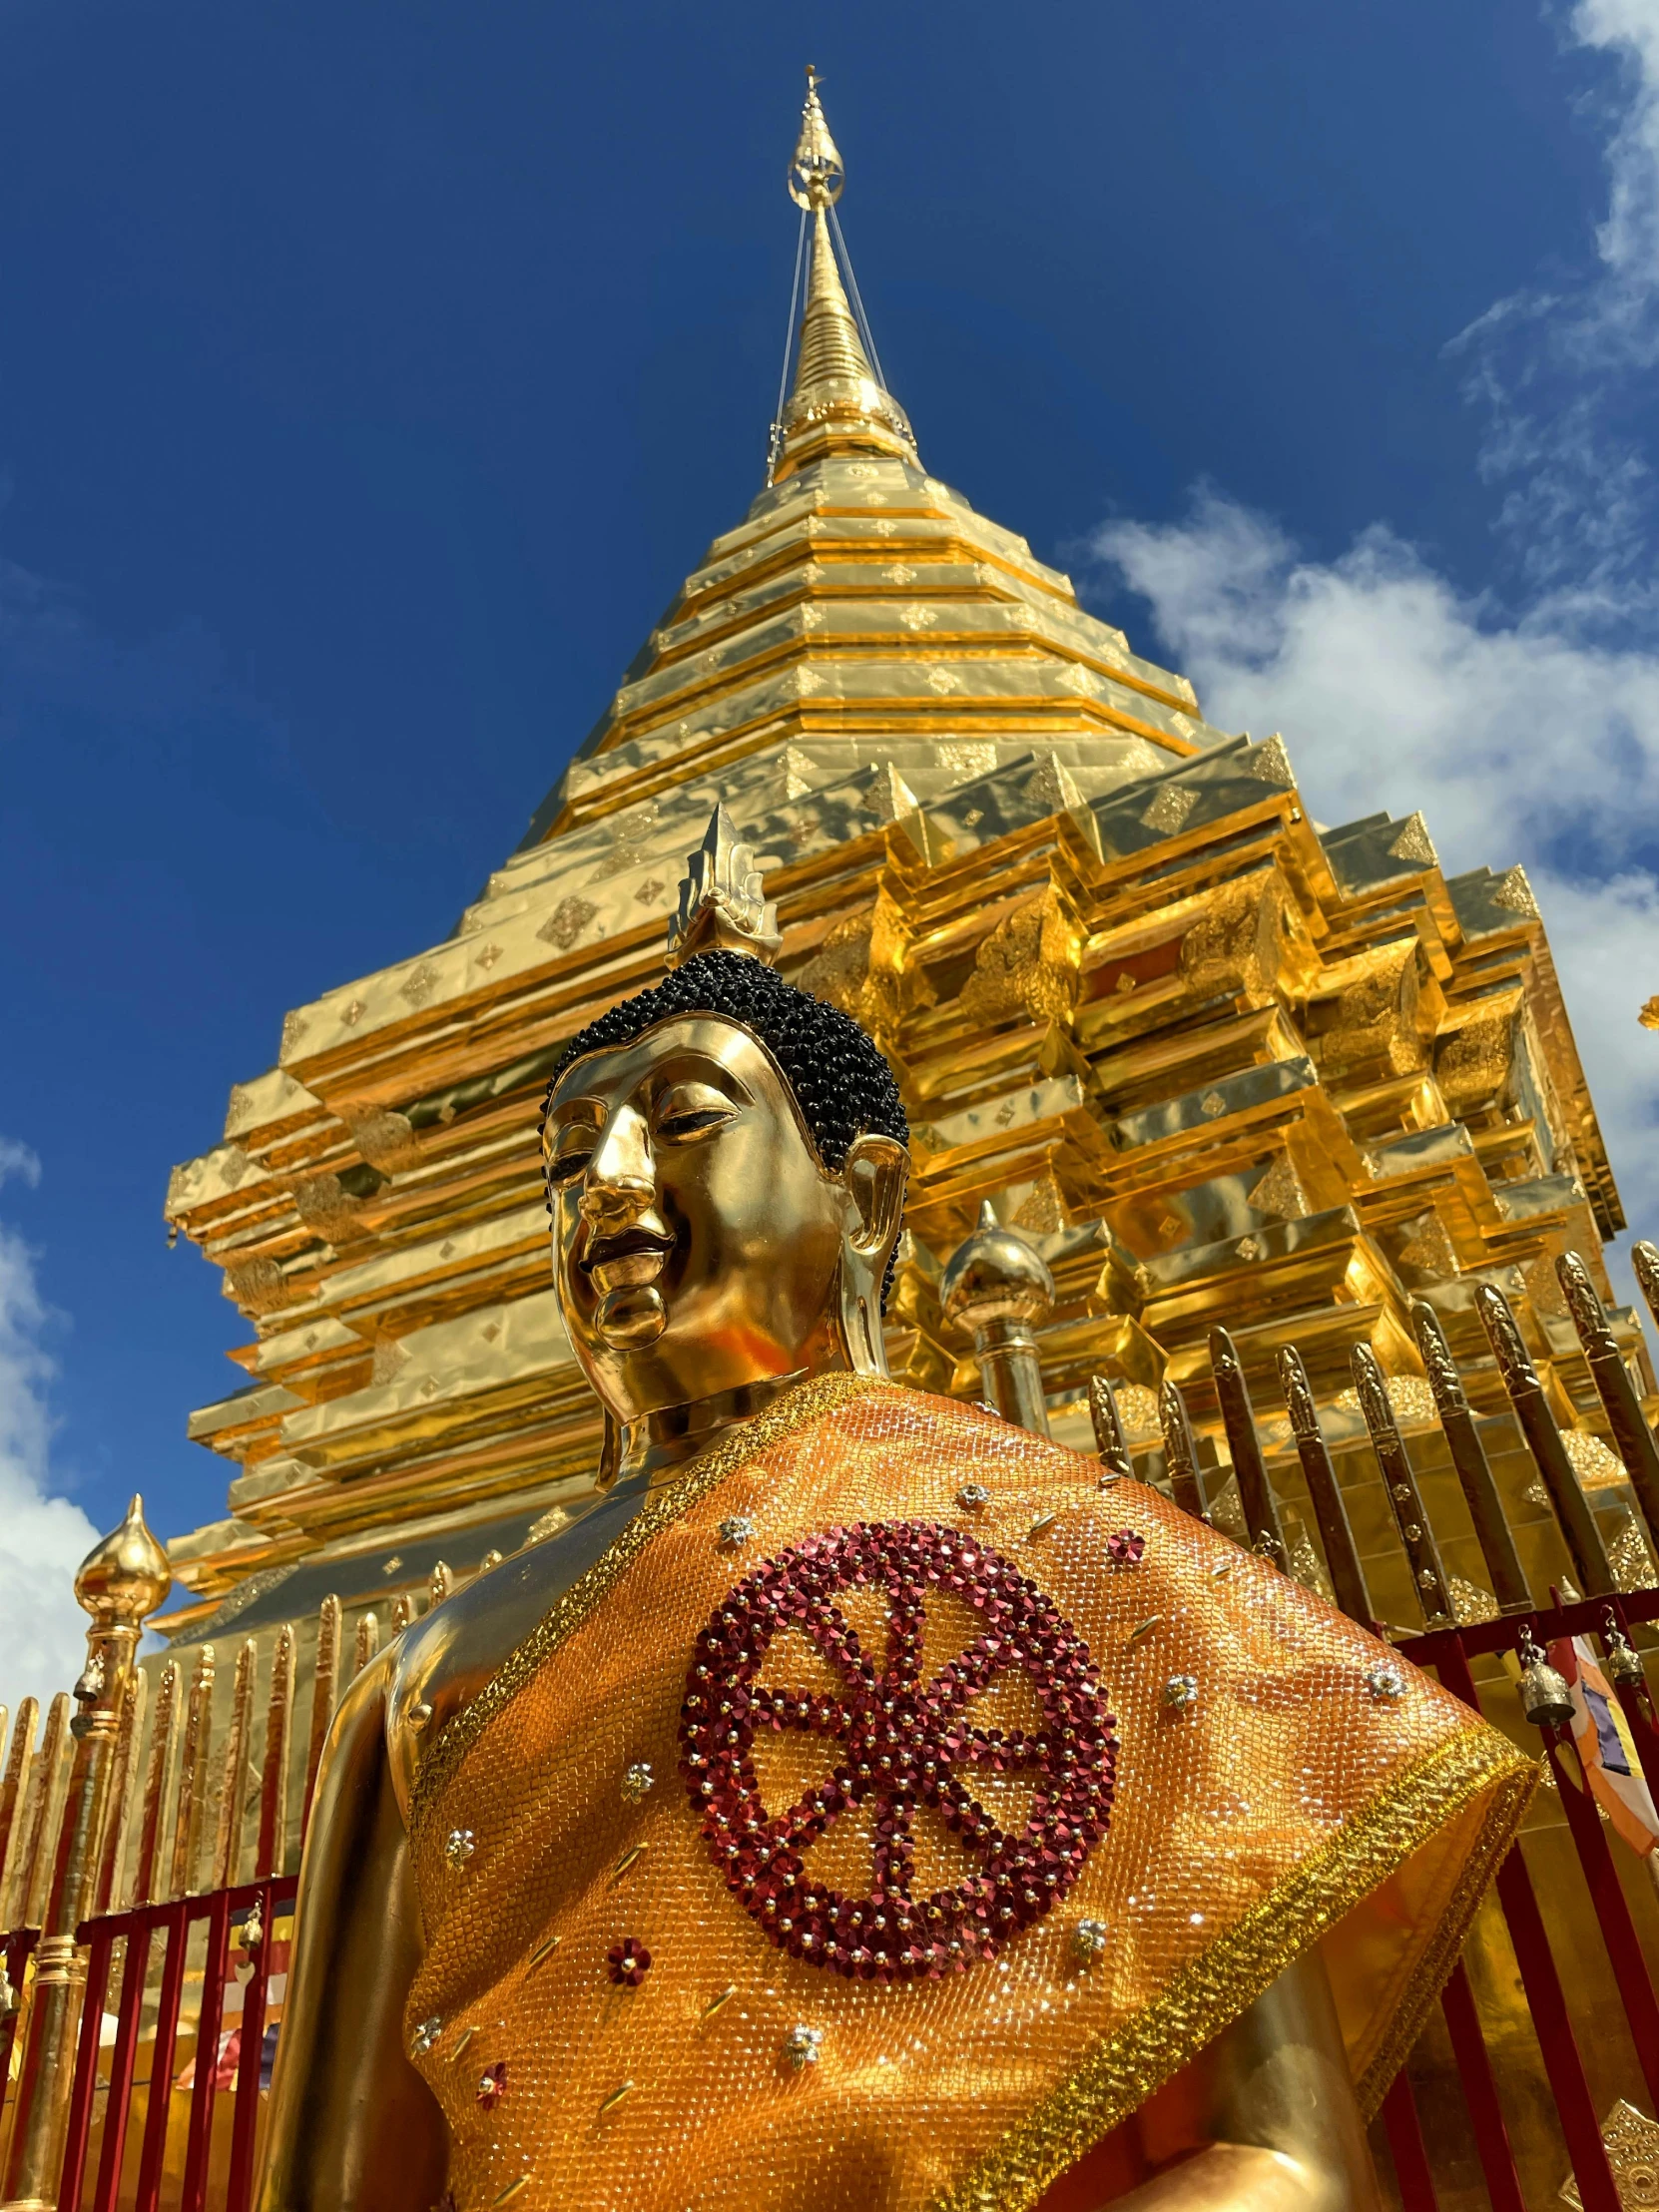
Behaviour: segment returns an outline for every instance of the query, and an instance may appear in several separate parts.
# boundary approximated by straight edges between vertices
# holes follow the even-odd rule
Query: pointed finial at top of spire
[[[844,185],[844,168],[823,110],[816,71],[810,66],[801,129],[788,174],[789,194],[811,222],[810,264],[793,391],[775,427],[769,481],[777,481],[805,463],[838,453],[877,452],[915,462],[915,441],[903,409],[886,389],[865,340],[846,287],[857,288],[848,264],[844,282],[836,251],[838,235],[832,211]]]
[[[808,94],[803,108],[801,132],[788,174],[788,188],[792,199],[804,210],[813,211],[832,205],[840,196],[844,183],[844,169],[822,107],[818,89],[819,79],[814,65],[807,64]]]

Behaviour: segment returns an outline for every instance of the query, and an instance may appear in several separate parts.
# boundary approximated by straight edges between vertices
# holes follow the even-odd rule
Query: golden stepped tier
[[[971,1358],[943,1340],[931,1281],[986,1199],[1050,1258],[1062,1297],[1041,1344],[1050,1394],[1073,1397],[1097,1368],[1140,1385],[1200,1381],[1207,1330],[1224,1319],[1258,1378],[1284,1343],[1301,1343],[1322,1395],[1341,1394],[1352,1345],[1367,1341],[1392,1372],[1416,1374],[1404,1304],[1427,1295],[1494,1409],[1501,1395],[1471,1307],[1476,1284],[1493,1279],[1523,1306],[1562,1404],[1597,1418],[1549,1264],[1569,1244],[1593,1261],[1617,1205],[1537,916],[1520,871],[1445,879],[1419,817],[1315,830],[1282,741],[1218,740],[1153,775],[1086,793],[1098,741],[1078,733],[1071,757],[952,758],[950,741],[892,743],[848,779],[802,744],[778,746],[722,791],[742,833],[767,860],[785,931],[784,970],[868,1023],[893,1058],[914,1126],[909,1256],[890,1323],[895,1364],[916,1381],[975,1391]],[[321,1002],[356,1018],[290,1020],[283,1066],[234,1093],[226,1144],[176,1175],[169,1212],[222,1266],[258,1337],[238,1355],[254,1386],[196,1415],[192,1433],[237,1462],[229,1521],[174,1549],[206,1607],[244,1575],[420,1523],[524,1523],[590,1475],[597,1428],[550,1297],[534,1131],[539,1090],[563,1039],[604,1004],[656,977],[668,894],[717,786],[691,775],[665,797],[601,825],[559,830],[504,868],[449,943]]]

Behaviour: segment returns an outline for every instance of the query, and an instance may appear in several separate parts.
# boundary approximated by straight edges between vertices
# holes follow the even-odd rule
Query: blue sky
[[[0,0],[0,941],[9,1046],[0,1120],[0,1660],[57,1672],[64,1622],[28,1599],[139,1486],[168,1533],[222,1512],[224,1465],[184,1441],[185,1412],[235,1385],[238,1319],[193,1251],[167,1252],[160,1211],[169,1168],[215,1141],[230,1084],[272,1064],[284,1009],[441,936],[515,838],[689,565],[758,488],[796,235],[781,181],[811,58],[850,175],[841,215],[887,369],[932,469],[1073,572],[1094,604],[1196,680],[1212,720],[1285,735],[1321,817],[1424,806],[1449,866],[1524,859],[1538,880],[1632,1212],[1659,1229],[1659,1177],[1646,1164],[1659,1052],[1632,1014],[1658,980],[1659,664],[1650,475],[1659,326],[1659,0],[1355,4],[954,6],[549,7]]]

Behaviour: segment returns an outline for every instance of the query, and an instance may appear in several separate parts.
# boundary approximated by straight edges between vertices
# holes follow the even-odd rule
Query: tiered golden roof
[[[1034,1239],[1058,1284],[1042,1366],[1061,1434],[1096,1369],[1124,1380],[1149,1441],[1155,1385],[1173,1375],[1207,1418],[1205,1334],[1224,1321],[1255,1378],[1294,1340],[1339,1427],[1350,1348],[1369,1343],[1407,1400],[1421,1371],[1405,1312],[1412,1295],[1434,1303],[1477,1391],[1494,1372],[1470,1301],[1484,1279],[1517,1301],[1558,1407],[1592,1431],[1601,1417],[1549,1264],[1568,1245],[1592,1264],[1621,1215],[1536,909],[1520,869],[1445,877],[1420,816],[1316,827],[1281,739],[1232,738],[1204,723],[1189,683],[1132,653],[1123,635],[1079,606],[1070,582],[920,465],[906,417],[876,376],[837,264],[830,216],[842,171],[813,85],[791,178],[813,249],[796,377],[768,484],[688,579],[513,852],[445,940],[289,1013],[276,1067],[234,1090],[223,1143],[174,1174],[167,1213],[219,1266],[255,1340],[234,1354],[251,1386],[193,1416],[192,1433],[236,1464],[228,1518],[172,1546],[174,1571],[200,1594],[178,1627],[196,1634],[220,1604],[286,1619],[332,1588],[354,1603],[513,1543],[593,1474],[598,1415],[566,1345],[550,1283],[536,1141],[538,1093],[565,1039],[606,1005],[658,978],[675,886],[717,804],[726,807],[779,908],[784,973],[858,1015],[892,1057],[915,1127],[908,1247],[888,1328],[894,1369],[917,1382],[975,1392],[973,1361],[939,1322],[936,1274],[986,1204]]]

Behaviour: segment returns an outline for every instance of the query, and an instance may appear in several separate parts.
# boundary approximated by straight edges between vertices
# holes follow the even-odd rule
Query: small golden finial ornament
[[[820,99],[818,74],[813,64],[806,65],[808,90],[803,109],[801,130],[788,173],[788,187],[792,201],[805,210],[813,211],[831,206],[839,199],[844,183],[844,167],[827,122]]]
[[[1641,1026],[1650,1030],[1659,1030],[1659,993],[1647,998],[1638,1012],[1638,1020]]]
[[[136,1626],[161,1606],[171,1589],[172,1575],[166,1553],[144,1520],[142,1495],[134,1493],[122,1523],[99,1541],[84,1559],[75,1577],[74,1590],[77,1601],[100,1628]]]
[[[774,965],[783,945],[775,904],[765,899],[763,879],[750,846],[741,841],[724,803],[715,808],[701,845],[687,857],[688,871],[679,884],[679,905],[669,922],[666,965],[672,969],[698,953],[723,949],[753,957]]]

